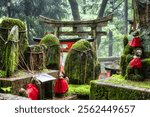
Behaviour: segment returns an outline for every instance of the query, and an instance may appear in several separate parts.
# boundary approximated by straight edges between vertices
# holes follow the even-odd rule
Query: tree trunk
[[[11,0],[7,0],[7,7],[8,17],[11,17],[11,11],[10,7],[11,3]]]
[[[74,20],[81,20],[79,11],[78,4],[76,0],[68,0],[71,7],[72,15]],[[78,32],[79,31],[83,31],[83,27],[77,27]],[[78,36],[82,36],[80,37],[85,38],[88,36],[83,34]]]
[[[109,56],[112,56],[113,54],[113,33],[110,29],[109,31]]]
[[[98,17],[96,18],[100,18],[104,16],[104,11],[105,13],[106,6],[108,2],[108,0],[102,0],[102,4],[101,2],[100,7],[98,14]],[[98,35],[96,41],[97,45],[97,49],[98,49],[101,41],[101,37],[102,36]],[[102,30],[100,26],[98,29],[98,31],[101,31]]]
[[[86,0],[83,0],[84,7],[83,8],[83,13],[86,14]]]
[[[125,33],[128,34],[128,0],[125,0]]]
[[[100,9],[98,13],[98,18],[99,18],[103,17],[106,6],[108,2],[108,0],[103,0],[101,6],[100,4]]]
[[[24,11],[26,20],[27,28],[27,37],[30,44],[31,42],[31,40],[29,36],[29,31],[30,27],[29,18],[30,13],[29,8],[30,10],[30,4],[29,0],[25,0],[24,3],[25,8]]]
[[[80,20],[80,16],[78,6],[78,4],[76,0],[68,0],[71,7],[73,19],[76,20]]]

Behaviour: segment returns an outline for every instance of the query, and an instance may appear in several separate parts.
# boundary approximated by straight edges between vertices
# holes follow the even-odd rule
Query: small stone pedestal
[[[45,68],[45,56],[44,47],[40,45],[32,45],[28,47],[28,50],[26,54],[27,61],[27,65],[28,65],[30,70],[41,70]]]

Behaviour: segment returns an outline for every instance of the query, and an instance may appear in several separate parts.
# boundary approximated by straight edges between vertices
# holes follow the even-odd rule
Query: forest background
[[[102,29],[108,32],[107,36],[102,36],[101,39],[98,39],[98,45],[99,45],[97,49],[98,57],[104,57],[115,56],[119,57],[122,53],[123,48],[123,44],[122,41],[124,36],[127,35],[130,40],[132,36],[128,34],[130,26],[128,22],[128,20],[132,20],[133,18],[132,4],[132,0],[0,0],[0,19],[4,18],[5,17],[18,18],[22,20],[27,23],[27,28],[28,36],[30,44],[34,43],[33,42],[33,37],[43,37],[45,32],[51,29],[45,28],[43,23],[39,19],[39,15],[44,15],[42,16],[48,17],[52,19],[69,21],[74,20],[90,20],[100,18],[108,15],[113,14],[113,21],[109,22],[108,26]]]

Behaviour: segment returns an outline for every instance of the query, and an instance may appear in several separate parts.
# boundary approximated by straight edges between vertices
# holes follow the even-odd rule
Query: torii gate
[[[40,20],[44,22],[45,26],[49,26],[53,28],[53,31],[47,33],[50,33],[56,35],[60,40],[60,36],[64,35],[67,36],[72,36],[79,35],[77,36],[85,35],[92,36],[90,37],[94,39],[94,41],[93,45],[96,50],[96,40],[98,36],[98,35],[103,36],[103,35],[107,35],[107,32],[103,31],[98,31],[97,27],[98,28],[99,27],[103,28],[101,27],[107,26],[108,22],[108,21],[112,20],[112,17],[114,16],[110,15],[105,17],[103,17],[99,19],[83,21],[63,21],[51,19],[40,15],[40,17],[39,15]],[[63,27],[72,27],[72,31],[65,31],[59,30]],[[79,27],[90,27],[90,31],[83,31],[79,30]],[[65,41],[63,40],[62,40],[63,42]],[[80,37],[79,39],[81,39]],[[61,43],[61,40],[60,41]]]

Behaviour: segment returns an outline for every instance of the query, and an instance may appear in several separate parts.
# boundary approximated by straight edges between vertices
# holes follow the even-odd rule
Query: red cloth
[[[64,52],[68,52],[72,46],[75,42],[70,42],[72,41],[68,42],[60,42],[61,45],[66,45],[68,47],[64,48],[62,48],[60,49]]]
[[[140,37],[134,37],[130,43],[129,41],[129,45],[133,47],[141,47],[141,44]]]
[[[68,85],[67,81],[63,78],[61,79],[57,79],[55,84],[54,91],[55,94],[62,94],[66,93],[68,89]]]
[[[31,83],[27,84],[26,88],[28,96],[28,98],[30,98],[32,100],[38,100],[38,96],[39,92],[37,86],[34,84]]]
[[[142,67],[142,63],[140,58],[135,58],[131,60],[129,64],[130,64],[130,67],[135,68],[141,68]]]

